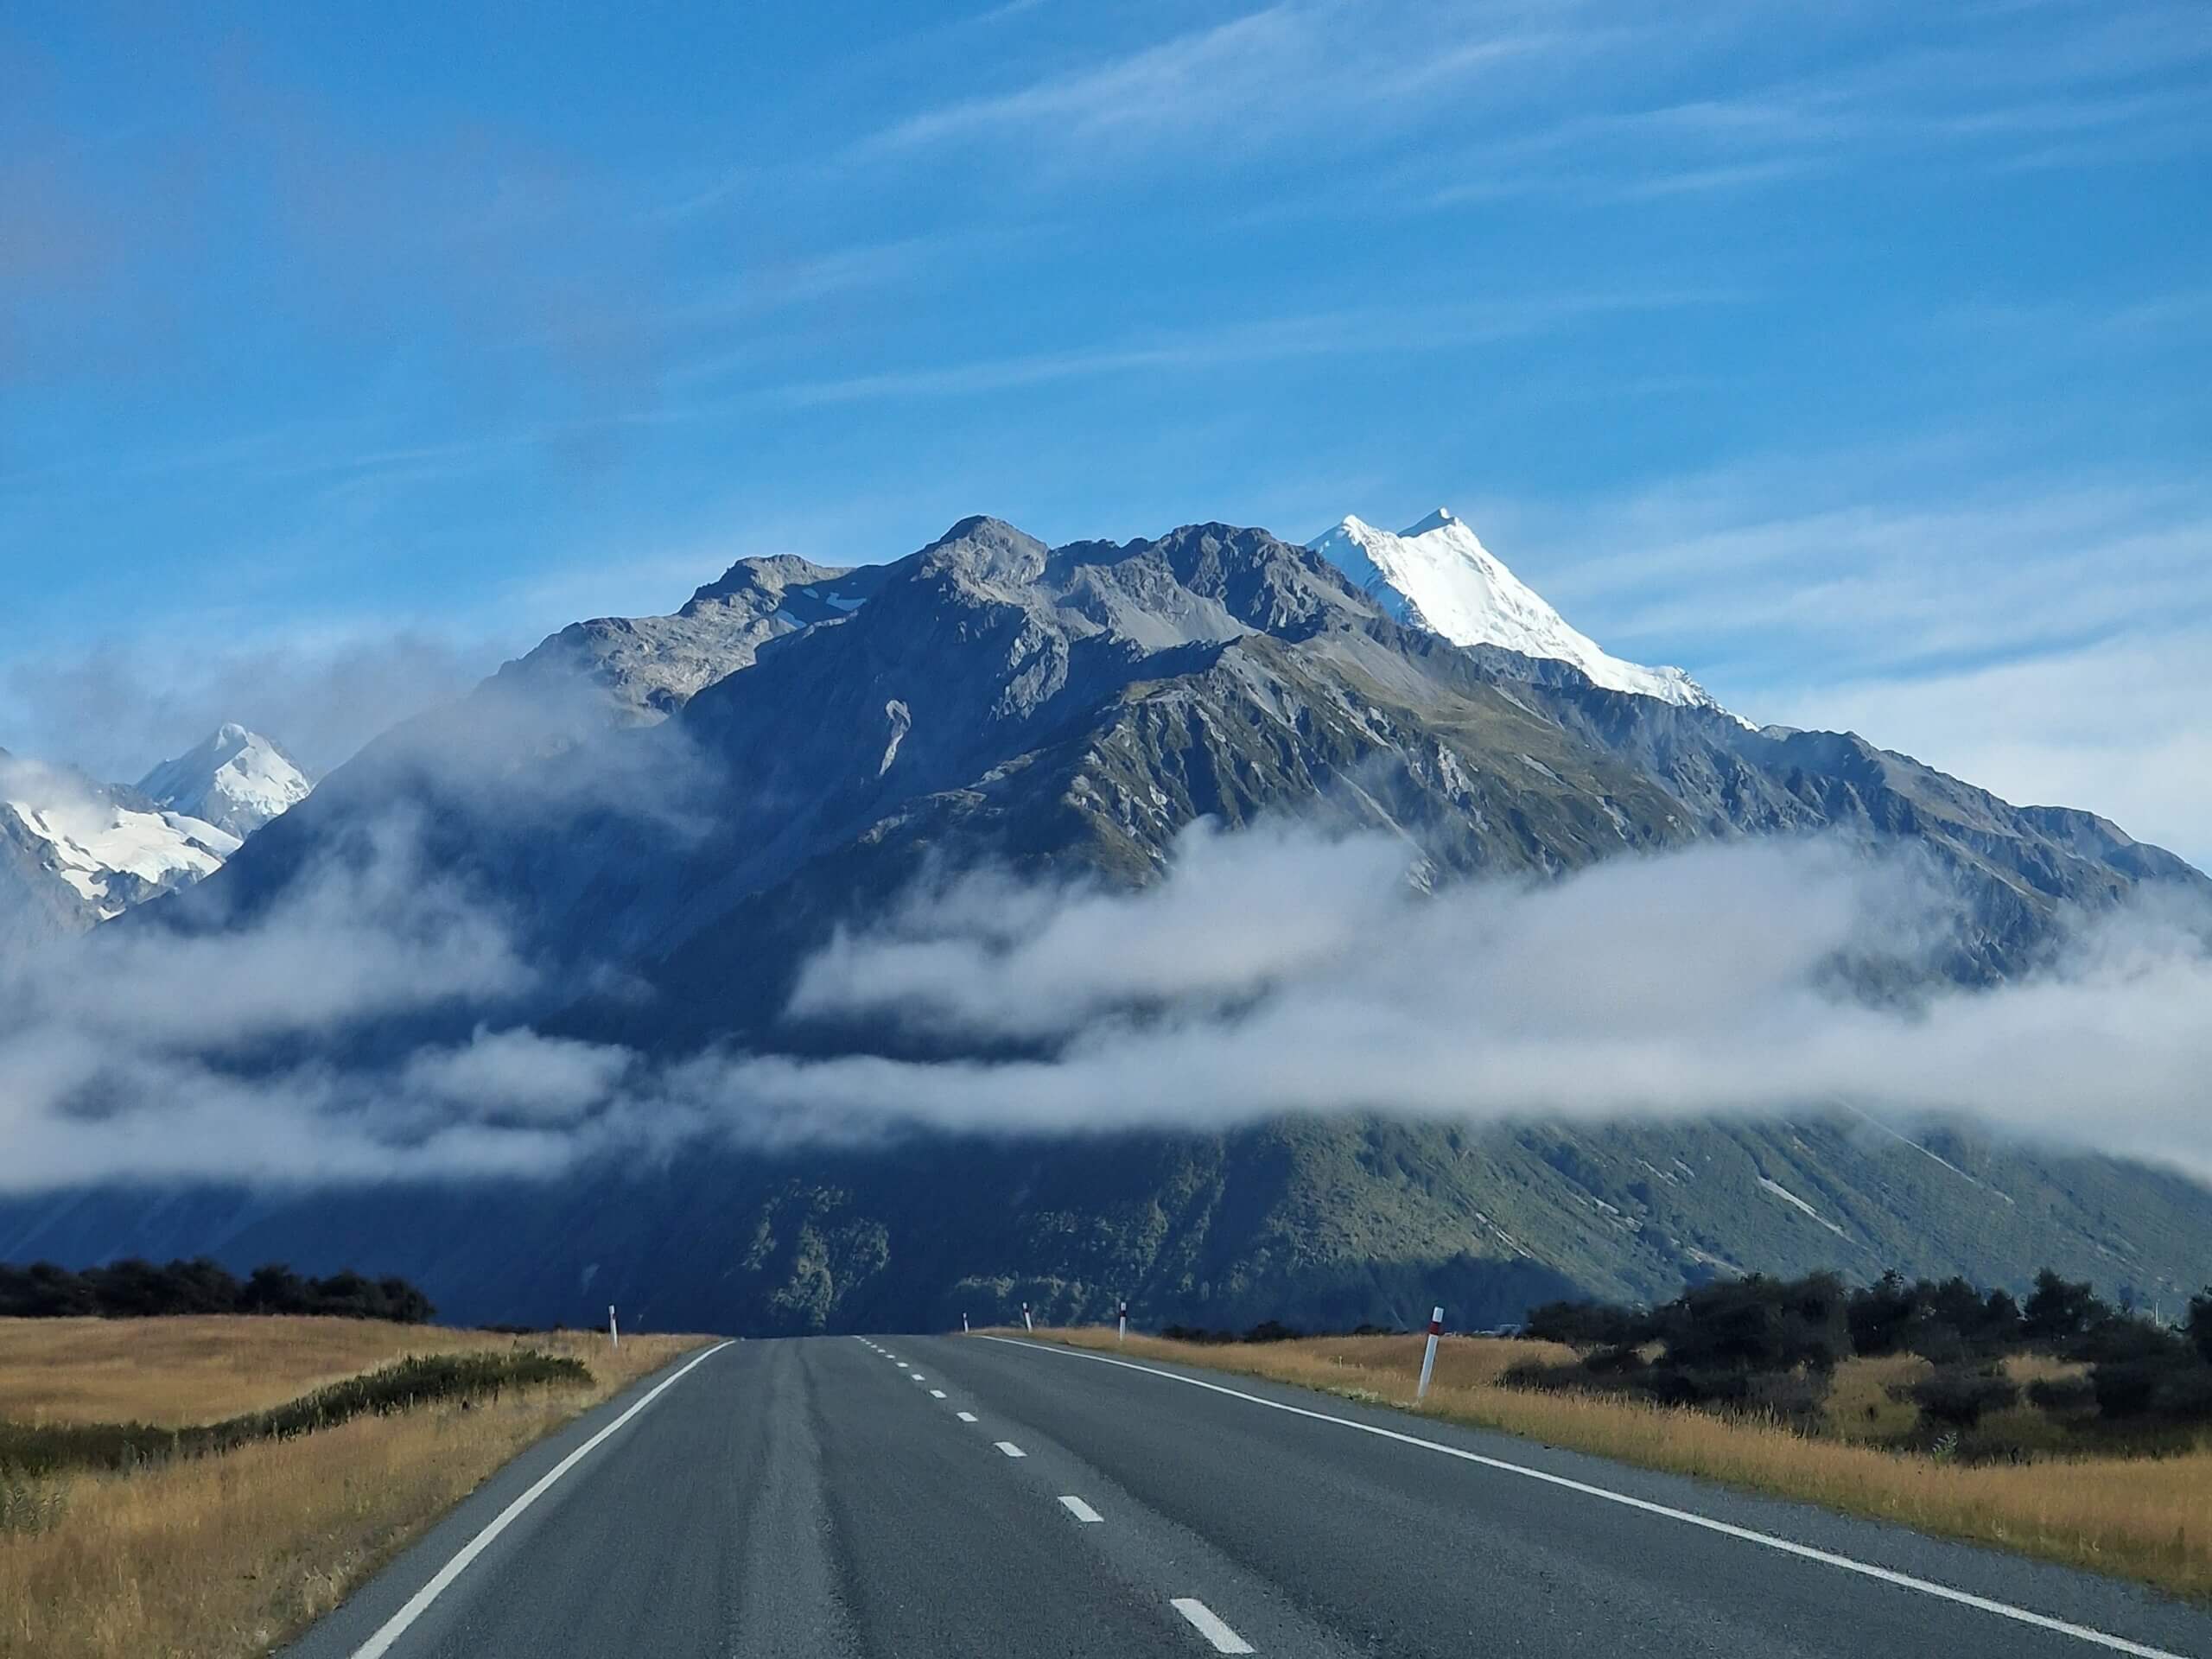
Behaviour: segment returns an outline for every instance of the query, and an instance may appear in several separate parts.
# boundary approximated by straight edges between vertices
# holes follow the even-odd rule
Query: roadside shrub
[[[1555,1301],[1531,1308],[1525,1321],[1523,1334],[1529,1338],[1553,1341],[1580,1348],[1627,1345],[1645,1339],[1649,1334],[1649,1319],[1624,1307],[1587,1301]]]
[[[1910,1386],[1910,1395],[1927,1421],[1956,1430],[1971,1430],[1990,1412],[2017,1404],[2020,1391],[2015,1383],[1993,1368],[1961,1364],[1940,1365]]]
[[[2202,1360],[2212,1365],[2212,1287],[2208,1287],[2205,1293],[2191,1298],[2184,1326],[2185,1332]]]
[[[1905,1345],[1908,1351],[1939,1367],[1961,1363],[1968,1359],[1971,1351],[1964,1338],[1954,1325],[1939,1318],[1915,1321]]]
[[[2027,1397],[2037,1408],[2054,1416],[2078,1416],[2095,1409],[2097,1402],[2094,1387],[2087,1375],[2052,1379],[2038,1379],[2027,1385]]]
[[[1531,1360],[1518,1362],[1504,1370],[1498,1377],[1501,1386],[1547,1392],[1559,1392],[1587,1388],[1588,1374],[1579,1363],[1555,1364]]]
[[[1644,1376],[1642,1390],[1658,1404],[1740,1408],[1751,1403],[1752,1373],[1743,1368],[1692,1367],[1669,1363],[1653,1367]]]
[[[1796,1422],[1808,1422],[1820,1414],[1827,1395],[1827,1381],[1817,1374],[1802,1370],[1781,1373],[1753,1373],[1743,1404],[1745,1408]]]
[[[1796,1281],[1775,1281],[1759,1275],[1697,1287],[1659,1311],[1656,1320],[1669,1363],[1694,1370],[1724,1368],[1786,1372],[1803,1364],[1825,1374],[1852,1351],[1844,1286],[1834,1274],[1817,1273]]]
[[[2116,1421],[2156,1420],[2183,1426],[2212,1421],[2212,1370],[2190,1356],[2184,1359],[2129,1359],[2097,1363],[2091,1369],[2090,1381],[2101,1416]]]
[[[1232,1332],[1177,1324],[1171,1324],[1161,1327],[1160,1335],[1166,1339],[1204,1344],[1224,1344],[1236,1340]]]
[[[1648,1369],[1648,1363],[1637,1345],[1623,1344],[1595,1351],[1583,1360],[1583,1367],[1591,1375],[1601,1376],[1618,1376],[1632,1375]]]

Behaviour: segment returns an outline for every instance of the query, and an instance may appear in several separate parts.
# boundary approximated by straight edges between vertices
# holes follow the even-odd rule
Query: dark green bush
[[[2212,1370],[2190,1353],[2184,1358],[2140,1358],[2101,1363],[2094,1366],[2089,1377],[2101,1415],[2113,1421],[2152,1421],[2180,1426],[2212,1422]]]
[[[1940,1365],[1910,1386],[1910,1395],[1926,1420],[1952,1429],[1962,1430],[1974,1428],[1986,1413],[2015,1405],[2019,1397],[2019,1388],[1993,1367],[1962,1364]]]
[[[2066,1281],[2049,1268],[2038,1273],[2032,1293],[2022,1311],[2023,1332],[2030,1338],[2061,1344],[2067,1344],[2109,1315],[2112,1310],[2094,1295],[2089,1283]]]
[[[2077,1416],[2096,1408],[2096,1398],[2093,1384],[2087,1376],[2054,1379],[2038,1379],[2027,1385],[2027,1397],[2036,1407],[2054,1416]]]
[[[1824,1373],[1852,1351],[1845,1287],[1834,1274],[1818,1272],[1796,1281],[1775,1281],[1756,1274],[1739,1281],[1716,1282],[1692,1289],[1659,1312],[1656,1321],[1669,1363],[1694,1370],[1732,1369],[1785,1372],[1802,1364]]]
[[[1555,1301],[1534,1307],[1528,1314],[1522,1334],[1530,1338],[1559,1342],[1580,1348],[1630,1345],[1649,1338],[1651,1317],[1626,1308],[1592,1302]]]
[[[2189,1308],[2184,1328],[2187,1336],[2202,1360],[2212,1365],[2212,1287],[2208,1287],[2204,1293],[2192,1298]]]

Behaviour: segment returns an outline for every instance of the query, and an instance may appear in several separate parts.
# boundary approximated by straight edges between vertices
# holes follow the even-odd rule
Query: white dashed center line
[[[931,1397],[940,1400],[944,1399],[946,1395],[944,1390],[933,1389],[930,1390]]]
[[[1078,1522],[1088,1523],[1101,1523],[1103,1518],[1080,1497],[1073,1495],[1061,1495],[1058,1500]]]
[[[1015,1444],[1010,1441],[1002,1440],[995,1443],[997,1448],[1008,1458],[1018,1459],[1026,1457],[1026,1453]]]
[[[1217,1651],[1230,1654],[1251,1654],[1255,1650],[1200,1601],[1191,1598],[1178,1598],[1172,1600],[1171,1605],[1205,1637]]]
[[[978,1421],[974,1414],[964,1411],[957,1412],[957,1418],[963,1422],[973,1424]]]
[[[910,1372],[911,1379],[918,1382],[925,1381],[924,1375],[918,1372]]]

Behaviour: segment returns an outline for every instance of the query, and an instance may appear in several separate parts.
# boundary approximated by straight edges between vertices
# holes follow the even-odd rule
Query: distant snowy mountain
[[[273,741],[228,722],[192,751],[154,768],[138,785],[138,791],[163,810],[213,824],[240,841],[305,798],[314,787],[311,779]]]
[[[0,753],[0,950],[82,932],[155,897],[195,883],[217,871],[252,832],[306,797],[313,784],[275,743],[235,725],[227,725],[190,753],[156,768],[138,787],[102,785],[78,771]]]
[[[1679,667],[1647,667],[1613,657],[1571,626],[1549,604],[1513,575],[1449,509],[1442,509],[1395,535],[1351,517],[1306,545],[1327,559],[1395,620],[1433,632],[1463,646],[1488,645],[1573,665],[1598,685],[1687,706],[1721,709],[1717,701]]]
[[[240,844],[242,839],[202,820],[159,808],[137,792],[104,786],[75,772],[10,757],[0,761],[0,840],[8,843],[12,882],[27,890],[46,889],[40,908],[53,924],[41,932],[81,931],[158,894],[212,874]]]

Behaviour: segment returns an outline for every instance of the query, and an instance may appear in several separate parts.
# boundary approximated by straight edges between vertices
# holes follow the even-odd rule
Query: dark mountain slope
[[[380,827],[404,819],[430,868],[496,906],[545,980],[534,1001],[491,1015],[671,1058],[718,1044],[794,1053],[956,1052],[942,1036],[786,1018],[797,969],[839,927],[867,923],[918,877],[986,867],[1134,886],[1156,880],[1177,835],[1203,817],[1237,829],[1274,814],[1401,835],[1431,884],[1483,874],[1540,880],[1611,858],[1713,838],[1823,833],[1919,854],[1963,895],[1942,970],[1967,984],[2005,979],[2037,963],[2066,906],[2107,906],[2146,881],[2204,894],[2204,877],[2085,813],[2020,808],[1850,735],[1748,729],[1721,711],[1600,689],[1575,670],[1402,626],[1319,557],[1255,530],[1192,525],[1152,541],[1047,547],[1007,524],[978,518],[893,565],[842,574],[786,561],[747,562],[695,599],[696,628],[594,626],[547,645],[461,704],[382,740],[191,893],[162,902],[144,923],[220,932],[374,849]],[[2181,1179],[2106,1160],[1904,1135],[1862,1120],[1471,1130],[1348,1117],[1205,1135],[998,1141],[940,1138],[769,1155],[706,1151],[548,1184],[393,1188],[287,1198],[93,1192],[0,1205],[0,1255],[217,1249],[240,1262],[280,1255],[307,1268],[358,1260],[409,1274],[459,1315],[582,1318],[612,1296],[672,1323],[758,1330],[928,1322],[1004,1313],[1025,1295],[1057,1312],[1094,1313],[1125,1293],[1160,1319],[1394,1319],[1441,1294],[1465,1318],[1501,1318],[1573,1284],[1605,1295],[1658,1296],[1713,1271],[1901,1268],[2019,1285],[2042,1264],[2152,1296],[2212,1278],[2212,1194]]]

